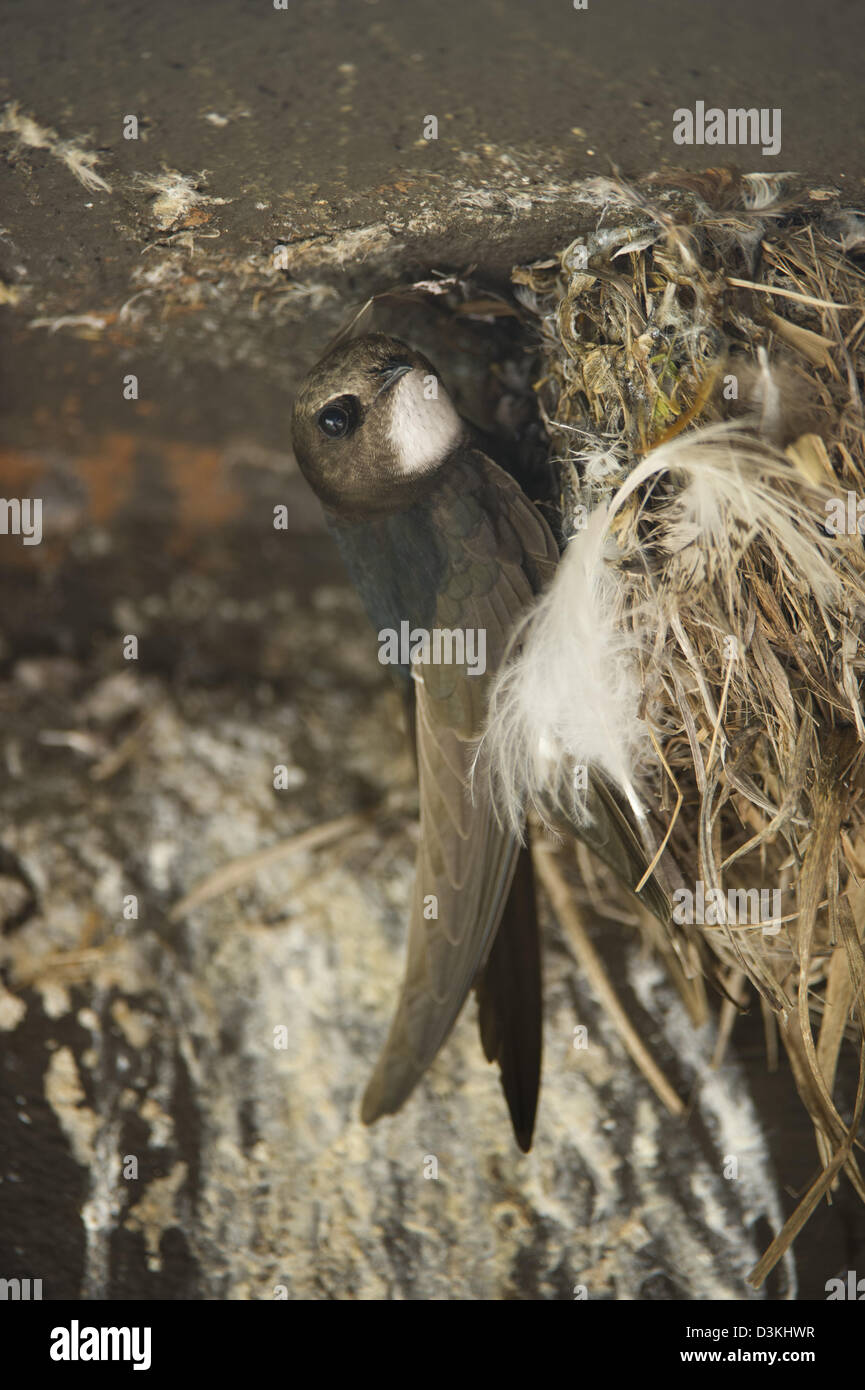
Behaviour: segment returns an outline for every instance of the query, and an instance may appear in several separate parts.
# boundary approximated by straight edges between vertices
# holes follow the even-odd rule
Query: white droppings
[[[37,981],[36,987],[40,995],[42,1008],[47,1017],[54,1020],[64,1017],[70,1011],[71,1001],[68,988],[60,982],[48,979]]]
[[[84,1104],[85,1094],[81,1083],[75,1058],[70,1048],[63,1046],[51,1056],[44,1078],[45,1095],[71,1148],[74,1158],[82,1167],[89,1168],[92,1160],[94,1140],[100,1124],[99,1118],[93,1110]]]
[[[111,192],[111,186],[94,170],[100,159],[96,153],[87,149],[83,141],[61,139],[55,131],[43,126],[21,109],[17,102],[10,102],[0,116],[0,134],[11,134],[16,137],[19,149],[26,147],[44,150],[61,161],[64,165],[88,191]]]
[[[6,989],[0,981],[0,1031],[13,1031],[22,1020],[26,1013],[26,1003]]]
[[[711,1065],[716,1033],[708,1026],[696,1030],[657,960],[640,955],[629,958],[628,978],[642,1007],[662,1024],[665,1036],[679,1058],[689,1058],[699,1082],[695,1092],[696,1104],[717,1146],[717,1171],[713,1174],[698,1168],[690,1180],[691,1192],[702,1205],[705,1225],[744,1250],[752,1246],[754,1264],[763,1251],[756,1246],[753,1232],[759,1219],[765,1219],[775,1235],[785,1223],[766,1137],[743,1070],[731,1054],[718,1070]],[[729,1186],[722,1175],[724,1160],[731,1155],[737,1159],[740,1181],[730,1180],[739,1212],[727,1208],[721,1200],[722,1187]],[[796,1277],[793,1255],[789,1250],[781,1262],[787,1279],[787,1297],[795,1297]]]
[[[201,193],[202,175],[185,175],[175,170],[168,169],[160,176],[138,176],[137,182],[154,195],[152,206],[153,221],[160,230],[167,230],[184,217],[196,206],[212,201]]]

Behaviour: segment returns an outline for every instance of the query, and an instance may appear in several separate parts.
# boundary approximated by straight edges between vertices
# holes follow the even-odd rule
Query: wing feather
[[[420,833],[404,981],[389,1035],[364,1097],[362,1117],[366,1123],[401,1106],[446,1040],[474,983],[490,957],[509,897],[520,852],[519,840],[497,819],[485,777],[471,778],[472,765],[484,723],[491,679],[505,656],[513,630],[541,584],[550,577],[559,557],[555,541],[539,514],[509,476],[478,451],[465,451],[455,462],[435,503],[434,523],[448,539],[448,569],[437,597],[435,619],[438,628],[483,629],[486,635],[486,671],[473,676],[463,667],[421,662],[415,669],[415,729],[421,805]],[[521,1071],[502,1055],[509,1022],[519,1022],[506,965],[519,957],[513,945],[522,919],[528,931],[537,933],[533,909],[526,919],[524,879],[522,894],[508,920],[509,930],[488,974],[481,975],[482,1031],[487,1056],[500,1062],[520,1142],[530,1139],[539,1075],[540,990],[530,988],[524,1011],[530,1018]],[[519,1050],[519,1037],[512,1038],[510,1051]]]

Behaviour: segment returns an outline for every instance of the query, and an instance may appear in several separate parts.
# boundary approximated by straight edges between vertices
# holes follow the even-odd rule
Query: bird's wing
[[[616,794],[599,773],[589,777],[586,799],[587,817],[578,823],[571,823],[569,827],[616,874],[623,884],[633,892],[644,877],[649,863],[647,851]],[[655,871],[636,895],[664,926],[670,923],[672,904]]]
[[[531,1146],[540,1083],[542,1052],[542,986],[540,941],[531,853],[528,847],[521,848],[512,884],[487,962],[476,984],[481,1041],[488,1061],[497,1061],[517,1143],[525,1153]]]
[[[391,1030],[364,1097],[362,1117],[367,1124],[402,1105],[450,1033],[470,989],[491,952],[511,888],[519,853],[519,841],[496,818],[485,776],[471,777],[473,760],[485,719],[490,682],[503,659],[513,630],[538,588],[550,577],[559,556],[554,540],[541,516],[508,475],[479,452],[466,450],[454,460],[434,502],[434,526],[447,536],[447,568],[438,593],[434,622],[440,630],[484,631],[486,672],[470,676],[465,665],[420,662],[415,670],[417,746],[421,813],[420,834],[404,981]],[[487,1053],[499,1059],[512,1114],[516,1106],[521,1135],[530,1137],[535,1099],[519,1098],[531,1089],[499,1044],[500,1035],[517,1016],[501,989],[504,954],[513,954],[517,920],[508,918],[510,934],[481,984],[482,1035]],[[538,989],[536,1022],[528,1026],[531,1037],[540,1026]]]

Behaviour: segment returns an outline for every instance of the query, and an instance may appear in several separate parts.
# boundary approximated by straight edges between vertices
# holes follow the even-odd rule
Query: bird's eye
[[[344,396],[326,405],[318,414],[317,421],[319,429],[330,439],[345,438],[357,425],[359,414],[357,398],[352,396]]]

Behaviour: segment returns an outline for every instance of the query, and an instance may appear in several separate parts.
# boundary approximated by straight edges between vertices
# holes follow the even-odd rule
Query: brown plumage
[[[517,1141],[525,1151],[531,1146],[541,1064],[541,970],[531,862],[521,842],[522,826],[498,815],[483,748],[475,765],[494,678],[505,661],[520,620],[554,573],[560,555],[549,526],[515,482],[477,446],[473,430],[458,417],[429,361],[396,340],[373,335],[341,345],[314,369],[300,393],[294,411],[293,435],[298,462],[319,497],[356,587],[379,633],[408,621],[412,630],[485,633],[485,670],[425,657],[395,669],[406,688],[419,776],[420,828],[404,980],[389,1034],[362,1101],[362,1118],[367,1124],[400,1108],[444,1044],[473,986],[478,993],[481,1040],[488,1059],[498,1063]],[[594,786],[589,797],[594,816],[584,835],[633,887],[647,864],[612,795]]]

